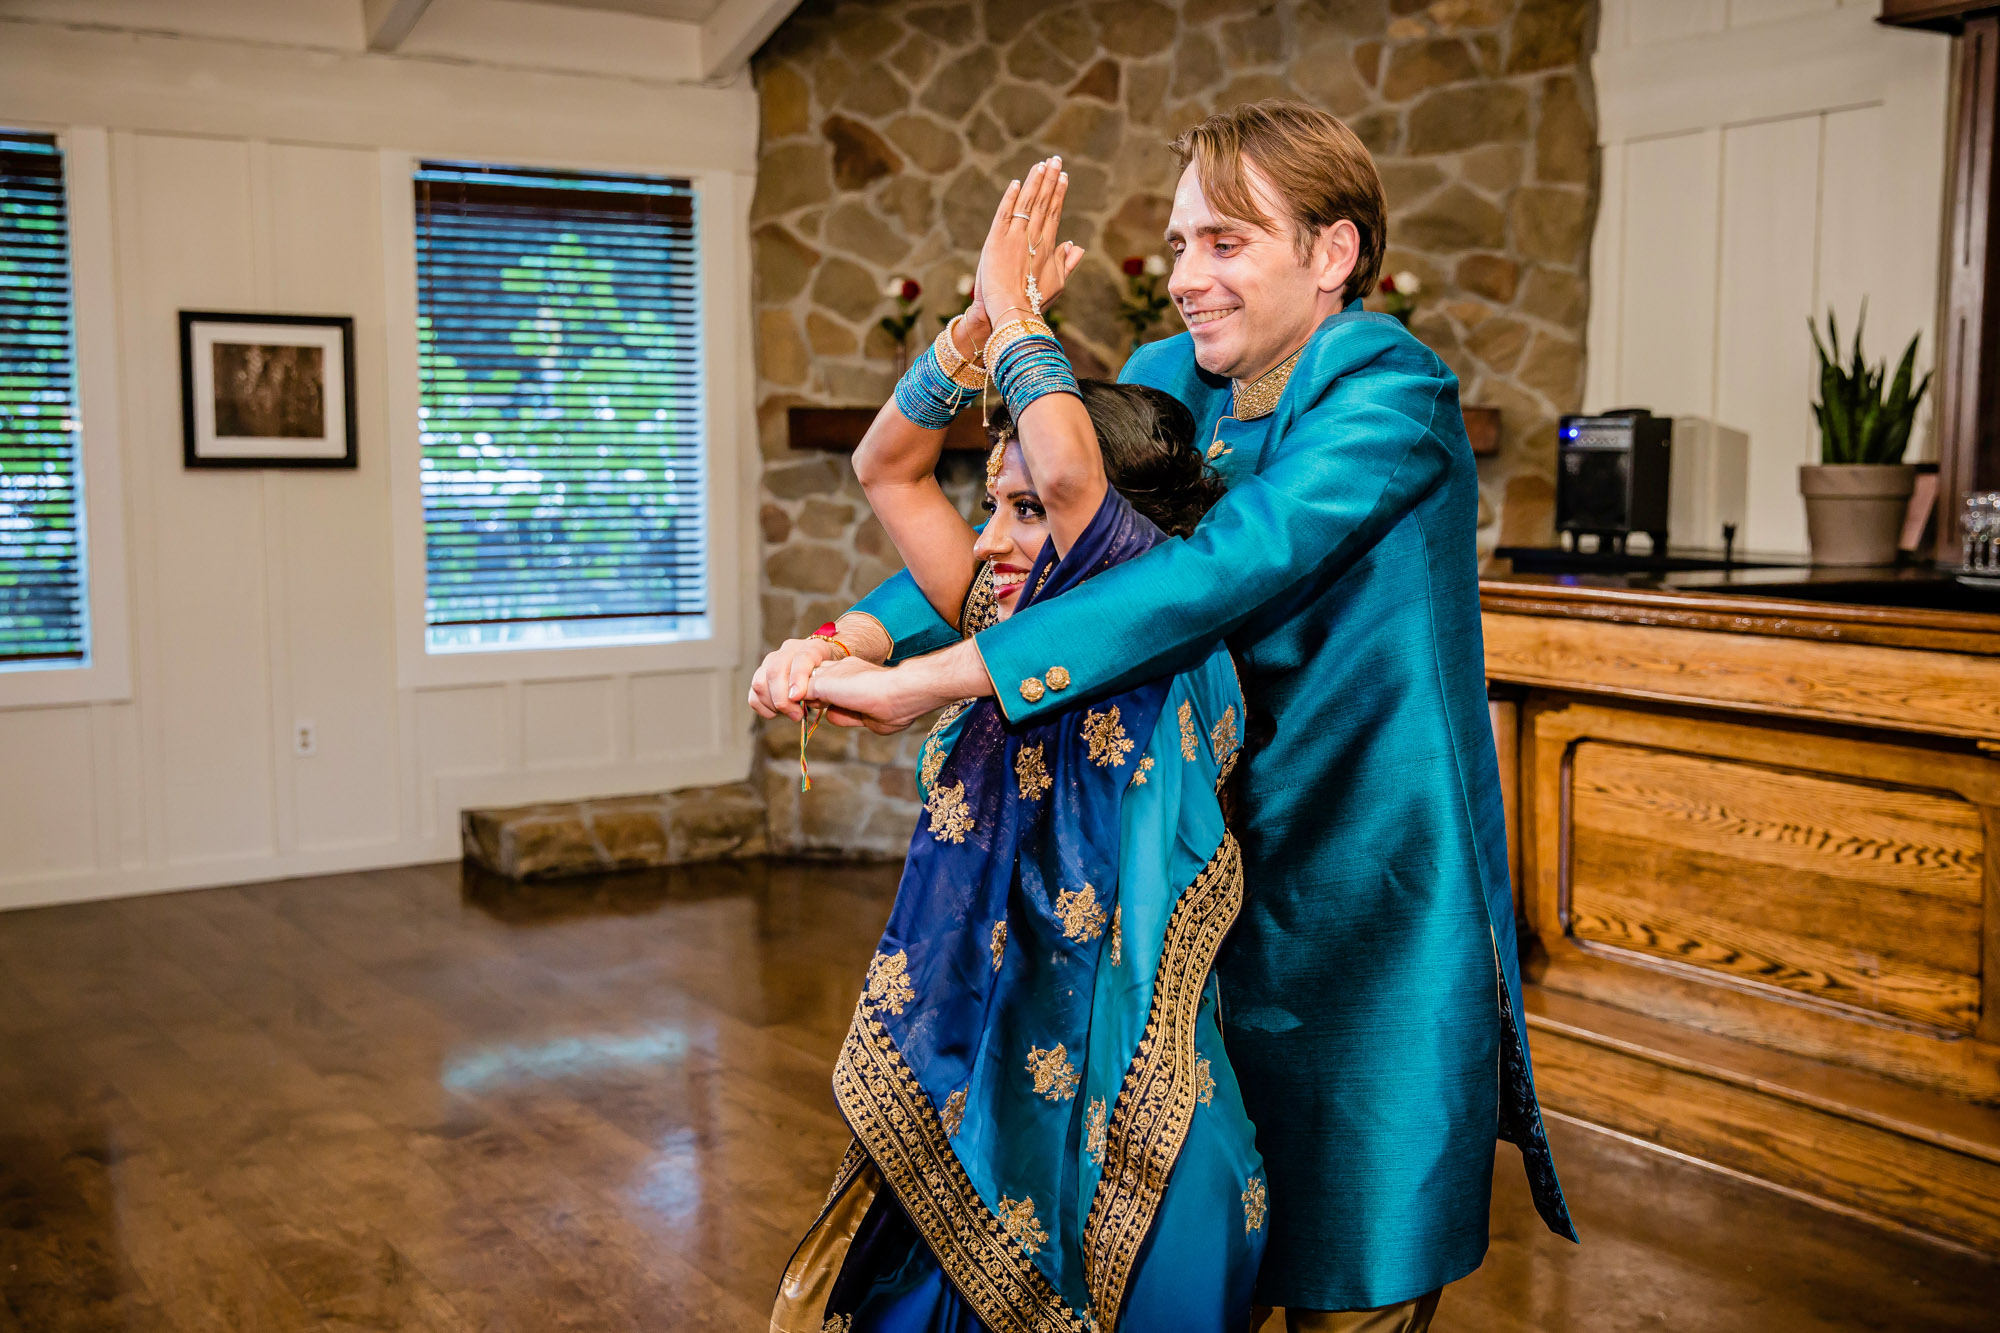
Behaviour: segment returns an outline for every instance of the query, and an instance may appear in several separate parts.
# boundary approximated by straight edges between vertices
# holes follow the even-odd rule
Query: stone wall
[[[1596,0],[806,0],[753,62],[763,104],[762,158],[753,212],[765,564],[762,613],[768,644],[830,619],[899,565],[842,458],[790,451],[785,410],[793,404],[872,405],[884,401],[897,373],[896,349],[875,322],[893,309],[880,293],[890,275],[912,275],[924,285],[922,338],[959,304],[954,283],[971,269],[1001,187],[1034,159],[1059,151],[1072,178],[1063,233],[1092,252],[1064,297],[1065,339],[1087,373],[1115,370],[1131,345],[1117,317],[1121,259],[1158,253],[1177,170],[1166,142],[1215,108],[1273,95],[1301,96],[1345,118],[1375,153],[1392,209],[1386,272],[1415,271],[1425,287],[1412,328],[1459,373],[1466,402],[1502,409],[1503,449],[1482,464],[1481,543],[1492,545],[1504,506],[1510,539],[1548,530],[1556,414],[1578,408],[1589,238],[1595,207],[1594,102],[1587,78]],[[766,727],[764,780],[779,848],[901,855],[917,813],[911,765],[921,732],[897,739],[822,730],[814,741],[814,792],[797,795],[797,724]],[[971,459],[947,461],[947,481],[969,505],[980,473]]]

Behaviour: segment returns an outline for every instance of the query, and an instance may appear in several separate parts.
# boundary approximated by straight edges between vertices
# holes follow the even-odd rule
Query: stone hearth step
[[[464,857],[493,872],[514,879],[542,879],[762,855],[768,851],[766,804],[758,788],[747,782],[658,793],[463,811],[461,822]]]

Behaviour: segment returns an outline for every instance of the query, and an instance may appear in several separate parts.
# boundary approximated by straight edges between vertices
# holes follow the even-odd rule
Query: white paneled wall
[[[131,683],[127,696],[57,705],[9,702],[0,677],[0,907],[455,856],[457,810],[466,805],[630,792],[742,778],[750,763],[750,734],[740,702],[747,618],[720,608],[717,643],[609,658],[581,651],[570,674],[512,677],[501,655],[479,683],[430,683],[399,656],[398,535],[393,469],[411,460],[416,424],[395,415],[414,379],[412,334],[389,327],[412,241],[384,203],[411,154],[691,173],[701,189],[717,313],[709,365],[723,401],[711,404],[716,598],[741,598],[755,567],[736,541],[756,454],[748,407],[747,271],[742,249],[757,116],[752,92],[493,70],[182,39],[154,39],[25,24],[0,39],[0,122],[106,143],[110,243],[75,260],[112,268],[107,307],[78,317],[115,326],[116,370],[84,360],[82,376],[113,374],[115,421],[85,415],[86,446],[114,449],[124,505],[88,514],[124,535],[128,612],[100,631],[130,639]],[[360,467],[352,472],[190,472],[182,468],[176,311],[186,308],[347,314],[355,317]],[[263,78],[290,84],[282,134],[269,129],[269,89],[216,77],[254,56]],[[433,76],[452,80],[452,127],[435,130]],[[293,725],[314,723],[317,753],[293,754]],[[103,72],[117,65],[136,72],[120,97]]]
[[[1930,35],[1885,29],[1874,23],[1876,0],[1605,0],[1595,69],[1603,146],[1603,195],[1594,243],[1586,408],[1642,406],[1663,414],[1707,416],[1750,434],[1749,511],[1738,549],[1795,554],[1807,548],[1796,468],[1818,458],[1811,410],[1816,384],[1807,320],[1833,307],[1847,332],[1865,296],[1871,357],[1894,359],[1920,333],[1920,372],[1933,351],[1949,74],[1949,43]],[[1931,449],[1927,419],[1921,422],[1912,458]]]

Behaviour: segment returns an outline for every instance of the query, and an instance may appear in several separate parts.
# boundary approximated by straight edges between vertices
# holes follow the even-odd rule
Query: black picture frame
[[[184,467],[188,469],[357,469],[358,463],[354,339],[354,317],[199,310],[179,311],[179,329]],[[319,372],[318,395],[314,400],[323,426],[321,435],[258,432],[218,435],[217,419],[227,405],[215,386],[214,349],[219,345],[257,345],[258,331],[268,331],[267,347],[318,347],[322,354],[311,362]],[[305,338],[301,330],[332,330],[336,337]],[[338,370],[339,385],[328,385],[328,370]],[[339,408],[339,421],[328,421],[330,406]],[[262,405],[267,415],[273,406],[269,398]]]

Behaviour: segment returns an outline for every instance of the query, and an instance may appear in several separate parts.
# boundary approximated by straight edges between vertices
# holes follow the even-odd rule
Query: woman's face
[[[1045,511],[1027,472],[1017,441],[1007,444],[1000,473],[987,481],[985,507],[991,516],[975,544],[975,556],[993,562],[993,587],[999,617],[1004,619],[1015,611],[1026,578],[1050,533]]]

